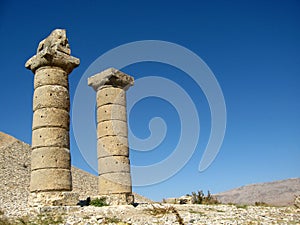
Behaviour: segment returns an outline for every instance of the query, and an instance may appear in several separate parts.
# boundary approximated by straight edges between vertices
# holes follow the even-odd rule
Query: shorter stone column
[[[130,171],[128,140],[126,105],[126,91],[134,82],[134,78],[113,68],[111,68],[93,76],[88,79],[88,85],[93,87],[97,94],[97,146],[98,162],[99,184],[98,194],[107,198],[107,201],[111,204],[124,204],[133,203],[132,186]]]

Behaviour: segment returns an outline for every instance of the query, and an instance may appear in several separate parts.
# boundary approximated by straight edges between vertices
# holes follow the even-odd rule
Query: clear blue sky
[[[1,53],[0,112],[0,130],[16,137],[27,143],[31,143],[33,74],[24,67],[26,60],[35,54],[39,41],[47,37],[54,28],[66,28],[73,56],[80,58],[82,64],[69,76],[71,100],[81,77],[93,61],[111,49],[129,42],[145,40],[161,40],[175,43],[189,49],[202,58],[213,72],[223,92],[227,111],[227,128],[223,144],[217,157],[207,170],[199,173],[198,166],[210,134],[210,110],[204,94],[198,86],[183,72],[173,67],[159,63],[148,62],[131,65],[122,69],[125,73],[132,74],[136,79],[152,75],[158,75],[172,80],[182,87],[189,94],[196,106],[199,114],[201,129],[198,145],[191,159],[179,173],[164,182],[144,187],[134,187],[134,191],[156,200],[166,197],[179,196],[200,189],[216,193],[246,184],[298,177],[300,173],[300,50],[300,1],[118,1],[37,1],[1,1],[0,6]],[[163,117],[168,128],[165,140],[154,150],[147,152],[130,151],[132,165],[148,165],[161,160],[168,156],[176,145],[180,132],[179,118],[174,107],[165,100],[157,98],[146,98],[136,105],[129,116],[129,123],[135,135],[141,138],[149,137],[148,122],[153,117]],[[72,164],[93,173],[81,156],[71,129],[71,144]]]

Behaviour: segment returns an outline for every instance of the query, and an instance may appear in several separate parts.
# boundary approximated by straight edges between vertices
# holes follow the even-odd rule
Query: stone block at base
[[[38,192],[34,193],[30,193],[29,195],[28,202],[29,207],[35,207],[54,206],[76,206],[76,205],[79,201],[79,194],[74,192]]]
[[[114,194],[104,195],[99,195],[91,197],[91,200],[98,198],[98,199],[103,198],[107,199],[106,200],[106,203],[111,206],[116,205],[129,205],[134,203],[134,195],[131,193],[122,193],[118,194]]]

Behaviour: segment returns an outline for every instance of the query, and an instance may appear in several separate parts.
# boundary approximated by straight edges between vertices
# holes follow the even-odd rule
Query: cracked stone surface
[[[113,195],[119,196],[124,195],[120,198],[125,200],[123,204],[130,203],[127,201],[133,201],[133,198],[127,198],[128,196],[132,196],[132,184],[130,170],[130,166],[128,142],[128,133],[126,109],[126,90],[134,84],[134,78],[114,68],[109,68],[89,78],[88,79],[88,85],[92,87],[96,92],[97,112],[97,142],[99,183],[98,195],[111,195],[111,199],[119,199],[113,197]],[[116,200],[114,204],[122,204],[123,201]]]
[[[46,38],[39,43],[36,54],[26,62],[25,67],[34,73],[33,117],[32,132],[31,176],[30,183],[30,190],[31,192],[29,204],[36,205],[52,205],[59,204],[64,201],[71,205],[76,205],[79,195],[71,194],[61,194],[62,191],[72,191],[72,187],[71,166],[69,128],[70,124],[70,115],[69,117],[70,106],[69,85],[68,76],[74,68],[78,66],[80,62],[78,58],[72,56],[65,29],[56,29]]]

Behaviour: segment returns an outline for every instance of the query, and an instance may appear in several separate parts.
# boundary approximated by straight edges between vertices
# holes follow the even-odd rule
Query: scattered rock
[[[85,200],[81,200],[76,204],[82,207],[85,206],[89,206],[91,201],[91,198],[89,197]]]
[[[295,195],[294,206],[299,209],[300,207],[300,195],[296,196]]]
[[[128,205],[118,206],[95,207],[93,206],[81,207],[77,206],[36,208],[35,211],[24,213],[23,216],[33,222],[42,220],[46,225],[46,221],[58,224],[73,225],[102,224],[133,224],[137,225],[164,224],[180,224],[178,225],[187,224],[259,224],[263,225],[274,224],[300,224],[300,210],[293,207],[269,207],[249,206],[246,208],[240,208],[233,205],[195,205],[187,204],[183,205],[173,204],[142,204],[136,207]]]

